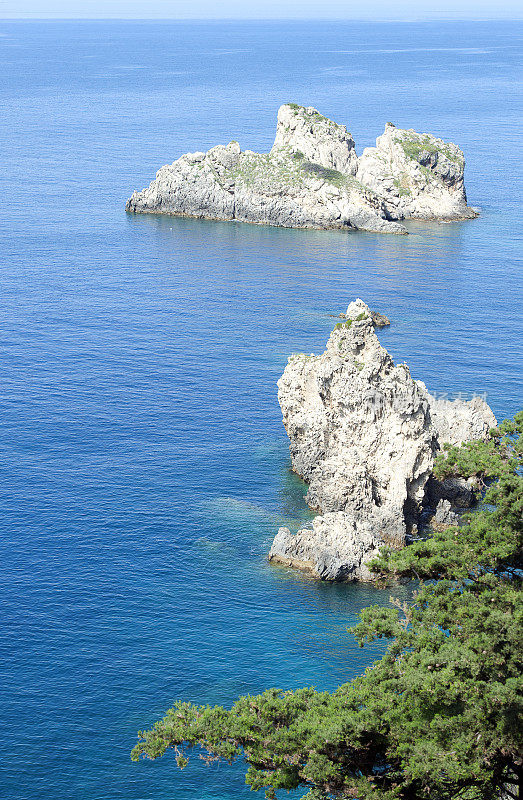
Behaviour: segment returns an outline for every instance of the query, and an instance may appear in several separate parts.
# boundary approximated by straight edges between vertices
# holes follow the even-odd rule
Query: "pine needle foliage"
[[[466,525],[439,532],[400,551],[383,551],[372,567],[382,584],[401,577],[419,582],[412,603],[364,609],[353,632],[360,645],[379,639],[390,640],[386,654],[361,676],[330,693],[308,688],[291,691],[270,689],[257,696],[241,696],[231,709],[177,702],[151,730],[141,732],[131,757],[137,762],[141,757],[156,759],[173,748],[179,767],[185,768],[191,750],[196,747],[208,761],[244,759],[247,765],[246,782],[253,790],[265,790],[266,800],[275,800],[283,791],[303,787],[305,800],[350,799],[359,800],[512,800],[523,797],[522,677],[522,625],[523,412],[492,431],[489,441],[445,450],[436,462],[437,475],[478,476],[488,487],[480,510],[471,515]]]

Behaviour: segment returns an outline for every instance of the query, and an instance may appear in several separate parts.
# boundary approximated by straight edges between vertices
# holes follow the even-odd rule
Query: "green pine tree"
[[[391,640],[385,655],[358,678],[330,693],[308,688],[292,691],[268,690],[257,696],[243,696],[229,709],[179,702],[149,731],[141,732],[131,758],[160,758],[170,747],[176,752],[178,767],[185,768],[191,748],[200,748],[210,760],[243,758],[248,766],[245,781],[255,790],[265,789],[267,799],[274,800],[279,790],[304,787],[306,799],[353,798],[368,800],[487,800],[523,798],[522,677],[522,611],[523,411],[491,432],[490,441],[446,449],[436,460],[435,473],[439,479],[450,475],[475,476],[486,490],[480,510],[472,514],[464,526],[437,533],[402,550],[383,552],[372,568],[383,582],[402,576],[419,582],[412,602],[392,608],[367,607],[353,632],[360,644],[383,638]]]

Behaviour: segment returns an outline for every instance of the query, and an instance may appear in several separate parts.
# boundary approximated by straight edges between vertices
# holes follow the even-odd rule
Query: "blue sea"
[[[265,560],[278,525],[296,527],[311,516],[302,499],[307,487],[292,474],[275,385],[292,351],[322,352],[336,315],[358,295],[393,321],[379,336],[392,355],[435,391],[466,396],[485,392],[499,419],[522,406],[521,181],[521,23],[91,22],[0,22],[0,126],[2,211],[0,218],[0,468],[2,671],[1,797],[10,800],[236,800],[249,797],[241,765],[205,767],[196,756],[181,774],[169,755],[159,762],[130,763],[137,730],[151,725],[177,698],[229,705],[240,693],[310,685],[329,690],[364,670],[382,651],[378,646],[360,650],[347,631],[363,607],[390,597],[372,586],[319,584]],[[243,148],[268,151],[273,140],[277,107],[288,100],[312,106],[350,128],[360,152],[381,134],[386,121],[457,142],[466,151],[468,202],[482,211],[477,220],[447,224],[409,223],[410,236],[290,230],[124,213],[125,198],[151,181],[157,169],[182,154],[237,139]]]

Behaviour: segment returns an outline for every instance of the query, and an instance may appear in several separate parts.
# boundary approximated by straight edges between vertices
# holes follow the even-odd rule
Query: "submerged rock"
[[[445,415],[445,402],[448,426],[433,423],[434,400],[422,382],[413,379],[406,364],[396,365],[377,339],[371,311],[363,301],[358,300],[348,306],[347,321],[338,323],[330,335],[325,352],[320,356],[292,355],[278,384],[278,396],[289,441],[293,469],[310,484],[305,501],[320,514],[311,526],[293,535],[286,527],[279,530],[269,553],[269,560],[308,570],[316,576],[330,580],[366,579],[370,577],[367,565],[384,543],[397,547],[404,546],[409,527],[416,521],[432,470],[435,452],[444,442],[480,438],[495,424],[495,418],[485,401],[477,399],[469,403],[437,401],[437,415]]]
[[[376,149],[368,148],[358,160],[353,139],[345,127],[329,120],[314,109],[288,104],[279,108],[275,141],[269,155],[242,150],[237,142],[216,146],[205,152],[189,153],[161,168],[148,188],[134,192],[126,205],[127,211],[141,213],[158,213],[218,220],[234,220],[293,228],[356,229],[374,232],[407,233],[406,229],[397,221],[409,217],[459,219],[476,215],[467,205],[463,181],[464,159],[459,148],[434,137],[396,129],[393,138],[388,126]]]

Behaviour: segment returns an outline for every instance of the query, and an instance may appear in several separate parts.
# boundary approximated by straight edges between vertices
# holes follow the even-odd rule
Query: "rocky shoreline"
[[[375,314],[359,299],[349,305],[343,322],[336,323],[322,355],[293,354],[278,384],[278,397],[289,442],[293,470],[310,484],[305,501],[318,513],[311,526],[292,534],[288,528],[280,528],[269,552],[270,561],[304,570],[321,579],[335,581],[370,580],[369,564],[385,543],[399,549],[416,530],[422,516],[432,512],[435,526],[457,524],[459,510],[474,503],[473,486],[457,478],[438,483],[432,473],[435,455],[445,444],[458,445],[465,441],[484,439],[497,422],[486,401],[478,397],[470,401],[436,399],[421,381],[413,380],[406,364],[396,365],[379,342],[374,329],[383,316]]]
[[[465,160],[460,148],[431,135],[400,129],[389,122],[373,148],[366,148],[358,158],[352,136],[345,127],[330,120],[311,107],[286,104],[279,108],[275,141],[269,154],[261,154],[241,149],[237,142],[216,146],[205,152],[188,153],[173,163],[162,167],[148,188],[133,193],[125,206],[128,212],[164,214],[214,220],[237,221],[293,228],[347,229],[406,235],[407,230],[400,222],[405,219],[456,220],[473,218],[478,214],[468,206],[464,183]]]

